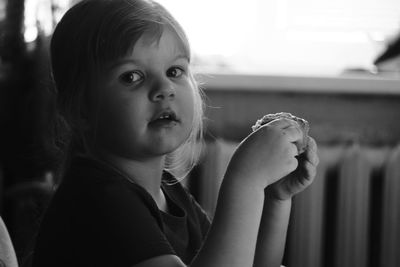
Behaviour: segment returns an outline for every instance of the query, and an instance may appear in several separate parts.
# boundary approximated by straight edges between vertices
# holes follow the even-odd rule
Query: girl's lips
[[[168,110],[164,110],[158,113],[150,120],[149,125],[153,127],[164,127],[169,128],[173,127],[179,123],[180,121],[177,117],[176,113],[173,111],[169,109]]]
[[[177,125],[178,123],[178,122],[173,120],[159,119],[161,120],[156,120],[149,123],[149,126],[153,128],[171,128]]]
[[[165,110],[162,110],[164,111],[158,112],[155,116],[154,115],[150,121],[150,123],[152,123],[160,121],[170,121],[179,122],[179,120],[176,114],[173,110],[169,109]]]

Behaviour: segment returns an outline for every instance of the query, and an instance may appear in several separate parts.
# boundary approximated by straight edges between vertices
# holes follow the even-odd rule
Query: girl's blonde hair
[[[172,30],[176,35],[189,59],[191,55],[188,39],[180,25],[164,7],[157,3],[150,0],[85,0],[80,2],[67,11],[55,29],[51,42],[51,56],[52,72],[55,83],[60,117],[58,121],[63,128],[62,134],[58,144],[62,145],[62,149],[67,158],[76,153],[83,153],[87,155],[91,153],[88,143],[88,134],[82,122],[85,117],[86,107],[91,103],[90,94],[90,88],[94,88],[96,79],[109,63],[130,53],[140,37],[144,35],[153,37],[155,42],[159,40],[165,28]],[[191,132],[189,138],[175,151],[167,155],[165,169],[180,177],[182,177],[191,170],[199,158],[203,132],[203,104],[201,91],[194,78],[192,73],[189,73],[191,82],[194,89],[194,118]]]

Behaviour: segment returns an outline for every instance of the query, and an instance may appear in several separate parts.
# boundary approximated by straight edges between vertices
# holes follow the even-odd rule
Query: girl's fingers
[[[308,187],[313,181],[316,175],[316,168],[312,164],[308,162],[304,162],[301,170],[298,171],[297,174],[290,176],[290,179],[286,179],[283,185],[285,189],[286,187],[286,191],[291,192],[293,196],[294,195]]]
[[[296,126],[290,126],[282,130],[286,136],[288,141],[293,143],[302,141],[303,139],[303,133],[300,129],[298,125]]]
[[[315,152],[317,151],[317,145],[315,141],[312,137],[308,136],[308,150]]]
[[[277,119],[270,122],[265,125],[267,126],[271,126],[276,127],[276,128],[281,130],[282,132],[286,137],[289,142],[294,143],[302,141],[303,137],[303,133],[299,125],[296,121],[290,119],[282,118],[281,119]]]
[[[308,145],[306,153],[306,160],[312,164],[312,165],[317,166],[319,163],[319,158],[317,152],[317,145],[315,141],[312,137],[308,137]]]
[[[314,180],[313,179],[316,175],[316,169],[315,165],[314,165],[308,161],[304,163],[304,169],[306,173],[305,178],[310,181]]]
[[[294,157],[298,155],[298,150],[296,145],[294,144],[289,144],[288,149],[289,156],[290,155]]]
[[[293,120],[288,119],[284,118],[280,118],[282,119],[276,119],[266,124],[267,125],[276,127],[280,129],[285,129],[291,126],[299,126],[298,123]]]

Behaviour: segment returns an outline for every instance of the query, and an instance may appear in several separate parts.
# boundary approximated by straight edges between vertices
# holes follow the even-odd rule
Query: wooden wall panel
[[[326,144],[343,143],[356,143],[377,145],[388,144],[397,144],[400,140],[400,95],[354,94],[333,94],[298,92],[283,92],[267,90],[263,91],[239,90],[222,90],[211,88],[205,90],[207,107],[206,120],[210,134],[230,140],[239,140],[245,137],[251,130],[251,126],[257,119],[265,114],[286,111],[307,119],[311,125],[311,135],[318,141]]]

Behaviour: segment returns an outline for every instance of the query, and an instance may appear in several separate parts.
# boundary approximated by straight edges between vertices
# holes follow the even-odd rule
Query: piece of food
[[[290,119],[295,121],[299,124],[300,128],[302,131],[304,136],[302,141],[296,144],[299,151],[299,154],[303,153],[306,149],[308,145],[308,133],[310,128],[309,123],[305,120],[301,118],[295,116],[290,113],[284,112],[279,112],[281,113],[270,114],[266,115],[260,119],[256,121],[256,124],[252,126],[252,130],[254,131],[258,130],[261,126],[270,122],[274,120],[283,118]]]

